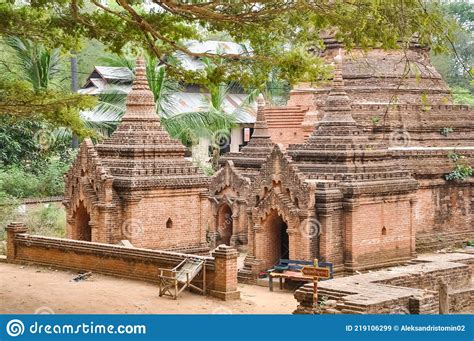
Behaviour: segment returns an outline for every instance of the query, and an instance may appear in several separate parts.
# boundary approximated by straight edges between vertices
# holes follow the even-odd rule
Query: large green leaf
[[[29,40],[11,36],[6,38],[6,42],[15,52],[18,61],[21,67],[21,71],[23,76],[32,86],[35,92],[42,90],[48,89],[50,84],[54,77],[58,75],[60,71],[60,54],[58,49],[47,50],[41,45]]]

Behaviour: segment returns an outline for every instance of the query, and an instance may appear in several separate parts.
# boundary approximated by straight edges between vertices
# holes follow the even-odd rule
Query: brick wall
[[[301,127],[278,127],[280,126],[275,127],[269,126],[268,130],[272,140],[283,145],[284,147],[288,147],[288,145],[296,143],[303,142],[304,140],[303,131]]]
[[[206,289],[214,296],[224,299],[240,298],[237,288],[237,253],[233,248],[221,247],[214,252],[213,257],[206,257],[179,253],[128,247],[106,244],[30,235],[26,233],[27,229],[23,224],[15,223],[7,226],[7,261],[13,263],[31,263],[81,271],[89,271],[122,277],[155,282],[158,281],[159,268],[172,268],[188,257],[198,258],[206,261]],[[198,276],[194,281],[199,281]]]
[[[390,146],[396,147],[398,143],[393,138],[394,134],[401,133],[406,134],[402,145],[411,147],[416,146],[451,146],[455,147],[464,146],[472,146],[474,142],[471,123],[474,115],[474,110],[468,106],[462,105],[435,105],[431,106],[408,104],[401,104],[392,106],[373,104],[355,104],[352,106],[353,112],[353,116],[363,130],[367,132],[372,139],[383,139],[387,141]],[[450,128],[453,130],[446,136],[441,133],[443,128]]]
[[[381,283],[389,285],[405,287],[418,288],[436,291],[439,289],[440,279],[450,283],[449,284],[452,289],[458,289],[468,287],[470,286],[472,274],[469,265],[457,263],[447,263],[443,269],[431,271],[428,267],[426,271],[408,275],[402,275],[401,276],[379,281],[375,281],[372,283]]]
[[[308,108],[307,106],[295,105],[297,106],[291,106],[270,108],[266,108],[264,112],[265,118],[268,126],[268,130],[273,142],[281,144],[286,147],[290,144],[301,143],[303,142],[305,133],[302,124]]]
[[[449,293],[449,309],[450,313],[457,313],[469,311],[474,311],[474,288],[470,288],[465,290],[459,290]]]
[[[207,212],[208,200],[202,200],[200,189],[189,189],[187,190],[156,190],[140,200],[138,207],[133,213],[137,220],[142,226],[134,231],[130,240],[133,245],[137,247],[163,249],[169,249],[179,247],[188,247],[198,246],[206,243],[206,227],[207,223],[203,218],[202,212]]]
[[[344,265],[344,253],[340,250],[344,250],[345,244],[344,228],[345,224],[343,217],[343,213],[342,209],[335,209],[331,214],[326,217],[322,215],[318,216],[318,220],[321,224],[321,234],[319,238],[321,260],[325,261],[329,261],[333,263],[334,271],[340,271]]]
[[[430,186],[427,184],[419,189],[416,194],[416,201],[414,207],[414,223],[416,227],[417,251],[422,252],[453,246],[459,246],[467,240],[474,239],[474,231],[472,217],[472,186],[464,184],[451,184],[451,186]]]
[[[381,266],[410,258],[412,254],[411,245],[412,228],[410,219],[411,215],[410,203],[407,199],[398,201],[369,203],[358,206],[354,212],[347,212],[346,214],[351,216],[351,221],[346,228],[346,234],[350,234],[345,240],[351,240],[350,244],[346,245],[346,263],[348,260],[352,269],[361,269],[367,267]]]
[[[257,248],[256,253],[257,258],[262,259],[263,263],[262,267],[267,268],[271,268],[273,265],[278,263],[278,261],[281,257],[281,247],[280,243],[281,235],[281,227],[284,222],[281,217],[280,218],[275,210],[265,223],[262,227],[262,232],[258,233],[256,237],[257,238],[256,242],[259,247]],[[294,250],[297,245],[289,245],[289,248]]]
[[[439,105],[427,106],[420,104],[396,104],[389,106],[385,104],[363,104],[366,100],[366,94],[363,94],[361,104],[352,104],[353,117],[363,130],[368,133],[371,139],[384,140],[391,146],[395,147],[400,146],[394,137],[398,134],[405,134],[404,146],[474,146],[474,138],[470,127],[474,114],[474,110],[464,105]],[[308,114],[316,114],[317,119],[321,119],[324,113],[320,106],[327,94],[323,91],[313,89],[308,91],[298,89],[293,91],[286,107],[272,108],[265,113],[268,123],[269,131],[274,142],[286,145],[293,143],[303,143],[305,136],[301,126]],[[445,136],[441,132],[443,128],[451,128],[452,132]],[[353,93],[347,88],[350,97],[357,103],[357,98],[352,98]],[[451,119],[456,116],[456,120]]]

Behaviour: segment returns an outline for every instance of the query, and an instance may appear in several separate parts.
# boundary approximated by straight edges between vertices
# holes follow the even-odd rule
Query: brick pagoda
[[[70,238],[109,243],[126,240],[139,247],[203,252],[220,244],[234,245],[247,253],[239,278],[252,281],[260,271],[270,268],[281,258],[308,260],[316,258],[334,263],[336,272],[346,273],[406,262],[420,252],[460,245],[474,238],[472,177],[455,181],[446,181],[446,175],[460,165],[474,165],[474,111],[467,106],[452,104],[448,88],[430,64],[427,50],[414,44],[406,56],[419,67],[404,79],[399,78],[403,71],[394,63],[401,58],[400,52],[373,50],[367,55],[369,64],[377,64],[375,69],[361,67],[362,58],[356,50],[343,63],[339,43],[328,38],[323,56],[336,59],[335,70],[330,86],[297,88],[292,91],[288,107],[270,108],[259,98],[255,129],[248,145],[239,152],[222,155],[219,170],[210,178],[206,177],[184,157],[185,148],[162,129],[144,74],[143,62],[138,61],[135,82],[127,101],[127,113],[112,136],[96,146],[89,140],[84,141],[74,164],[66,176],[67,233]]]
[[[414,43],[408,51],[385,51],[375,49],[367,52],[352,50],[338,71],[344,79],[344,91],[351,100],[346,104],[346,110],[350,109],[352,118],[344,122],[345,130],[354,130],[359,136],[345,134],[346,143],[353,141],[366,146],[368,150],[388,149],[379,158],[364,151],[364,162],[356,159],[352,166],[346,162],[340,163],[334,173],[354,173],[357,178],[371,177],[392,179],[395,174],[391,158],[418,183],[415,191],[406,190],[402,196],[384,194],[377,200],[382,200],[384,209],[378,215],[388,214],[385,207],[396,206],[406,212],[410,203],[411,215],[402,215],[411,219],[411,254],[459,246],[474,238],[473,207],[473,177],[447,182],[446,176],[460,166],[474,166],[474,111],[470,106],[453,104],[449,88],[430,63],[429,50]],[[302,227],[307,230],[320,229],[326,222],[321,206],[329,197],[332,175],[323,173],[335,165],[325,163],[325,159],[332,158],[337,162],[344,154],[332,150],[342,141],[342,136],[330,136],[332,130],[336,133],[339,129],[326,126],[330,107],[334,104],[326,105],[329,93],[338,84],[332,86],[303,84],[292,89],[287,107],[265,108],[269,132],[274,142],[284,144],[283,148],[275,148],[268,162],[263,165],[250,197],[260,200],[271,185],[285,179],[286,184],[272,196],[273,225],[280,225],[280,231],[275,230],[271,240],[264,240],[260,245],[285,241],[272,255],[266,255],[268,248],[252,245],[258,239],[250,235],[255,231],[258,236],[263,227],[261,206],[253,208],[255,219],[249,223],[249,253],[243,274],[248,275],[251,271],[263,266],[258,261],[275,258],[294,236],[298,236],[297,228],[304,219],[301,198],[308,198],[305,206],[314,199],[316,212],[306,211],[307,219],[315,222],[312,227]],[[310,249],[321,258],[341,264],[331,252],[351,243],[360,251],[364,248],[367,253],[362,262],[356,261],[353,251],[346,251],[341,269],[352,271],[358,268],[381,266],[405,257],[399,257],[401,253],[408,254],[406,243],[402,252],[398,243],[386,244],[390,237],[384,237],[384,243],[361,241],[357,247],[358,228],[353,234],[341,233],[336,239],[321,235],[318,241],[312,239],[312,247],[296,245],[294,249]],[[328,36],[322,57],[331,59],[344,47]],[[330,217],[331,229],[342,229],[343,224],[336,209]],[[379,226],[373,223],[370,210],[364,213],[366,228],[379,230]],[[406,61],[412,66],[407,74],[404,68]],[[384,236],[389,236],[390,230],[384,225]],[[327,186],[321,182],[321,176],[327,179]],[[345,199],[345,207],[353,205]],[[291,254],[291,247],[282,254]],[[310,255],[292,254],[304,258]],[[318,134],[314,133],[314,126],[318,127]],[[259,251],[262,255],[253,261]],[[354,185],[361,181],[350,180]]]
[[[247,244],[248,227],[248,197],[251,191],[253,181],[259,172],[262,165],[274,146],[269,134],[264,114],[265,101],[261,95],[257,99],[257,117],[252,136],[248,144],[238,153],[228,153],[221,157],[220,164],[222,168],[213,176],[210,186],[210,199],[212,216],[210,234],[213,245],[224,244],[236,246]]]
[[[206,247],[206,221],[208,206],[207,194],[209,179],[185,157],[185,147],[178,141],[170,137],[160,124],[160,119],[156,112],[153,94],[148,87],[143,60],[138,58],[132,90],[128,95],[125,114],[120,124],[112,136],[96,146],[89,140],[85,140],[80,149],[78,157],[66,177],[67,236],[71,238],[108,243],[115,243],[126,239],[136,247],[167,249],[181,248],[192,249]]]
[[[320,259],[333,262],[336,268],[351,271],[410,259],[415,251],[413,226],[411,221],[412,211],[410,199],[417,187],[417,182],[393,160],[393,156],[385,144],[369,141],[368,137],[357,125],[351,114],[351,102],[345,90],[341,69],[342,57],[338,56],[331,90],[325,101],[325,115],[317,124],[312,134],[304,144],[290,145],[285,154],[277,147],[255,181],[252,199],[252,218],[253,228],[249,234],[251,248],[246,263],[254,273],[272,266],[284,255],[292,259]]]

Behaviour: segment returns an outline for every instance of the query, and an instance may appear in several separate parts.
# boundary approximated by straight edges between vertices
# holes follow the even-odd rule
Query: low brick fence
[[[40,204],[45,203],[43,204],[50,203],[60,203],[64,200],[64,196],[60,196],[40,197],[26,198],[21,201],[22,204],[29,205],[33,205]]]
[[[167,251],[145,249],[57,238],[32,235],[27,234],[28,228],[23,223],[12,223],[6,228],[7,234],[7,263],[31,263],[81,271],[90,271],[110,275],[154,282],[158,281],[159,268],[172,268],[188,257],[198,258],[205,260],[206,274],[206,290],[210,295],[225,300],[240,298],[240,294],[237,290],[237,260],[238,254],[236,250],[226,246],[220,246],[209,256],[199,256]],[[203,280],[199,276],[194,279],[195,283]]]
[[[53,196],[49,197],[35,197],[20,199],[19,200],[18,204],[22,205],[31,206],[31,207],[36,206],[42,204],[56,203],[61,204],[64,199],[64,196]],[[8,203],[2,203],[0,206],[8,205]]]

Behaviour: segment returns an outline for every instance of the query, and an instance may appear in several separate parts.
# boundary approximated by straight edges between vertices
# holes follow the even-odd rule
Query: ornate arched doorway
[[[263,254],[263,260],[267,267],[271,267],[278,263],[279,259],[289,259],[289,236],[287,231],[288,227],[287,223],[276,209],[271,209],[266,219],[265,220],[263,228],[265,236],[265,241],[266,245],[261,245],[265,251]]]
[[[87,210],[83,202],[80,201],[73,215],[74,223],[73,239],[78,240],[88,241],[92,241],[92,236],[90,222],[90,215]]]
[[[218,215],[217,219],[218,223],[217,232],[218,232],[217,245],[222,244],[230,245],[231,241],[231,238],[233,234],[233,223],[232,210],[229,205],[223,204],[218,211]]]

